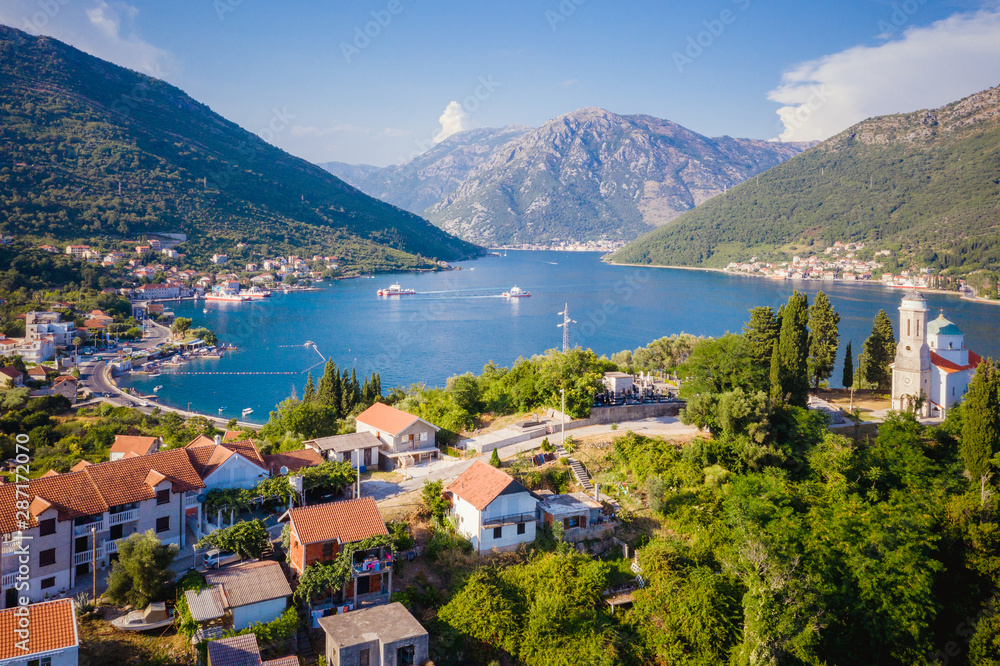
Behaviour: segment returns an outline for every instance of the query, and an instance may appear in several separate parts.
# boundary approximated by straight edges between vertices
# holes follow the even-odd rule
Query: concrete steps
[[[577,459],[569,458],[569,464],[571,469],[579,484],[586,492],[591,493],[593,490],[593,485],[591,484],[589,475],[583,465]]]

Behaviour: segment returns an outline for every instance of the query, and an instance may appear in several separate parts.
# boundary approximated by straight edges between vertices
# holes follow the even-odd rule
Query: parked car
[[[235,553],[223,551],[216,549],[211,549],[203,555],[202,563],[205,568],[219,568],[239,562],[241,559],[239,555]]]

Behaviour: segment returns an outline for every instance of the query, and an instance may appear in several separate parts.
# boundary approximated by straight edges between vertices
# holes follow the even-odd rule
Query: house
[[[47,369],[45,366],[37,365],[27,370],[28,378],[33,381],[42,382],[47,382]]]
[[[25,314],[25,342],[37,341],[52,336],[55,345],[62,346],[70,346],[75,333],[75,327],[72,321],[63,322],[59,312],[40,312],[32,311]]]
[[[78,380],[74,377],[70,375],[66,375],[56,378],[51,389],[53,394],[65,397],[73,404],[77,403],[78,385]]]
[[[439,457],[440,453],[435,444],[438,427],[424,420],[383,403],[377,402],[356,417],[356,429],[358,433],[368,432],[372,434],[381,442],[379,465],[382,469],[390,470],[398,467],[425,462]]]
[[[18,347],[18,341],[4,337],[0,337],[0,356],[10,356],[15,355]]]
[[[356,468],[360,465],[362,472],[367,467],[379,462],[379,449],[382,443],[372,432],[365,431],[347,434],[320,438],[304,442],[305,447],[318,453],[329,461],[338,461],[349,462]]]
[[[252,440],[222,442],[218,435],[214,440],[201,436],[188,444],[186,448],[191,455],[191,460],[202,479],[207,491],[216,488],[240,488],[249,489],[255,487],[260,480],[268,477],[268,472],[262,456]]]
[[[539,491],[538,512],[541,522],[550,527],[557,522],[561,522],[564,530],[564,541],[576,542],[588,539],[599,539],[614,533],[615,523],[602,516],[602,506],[600,502],[584,493],[578,492],[566,494],[553,494],[547,491]]]
[[[468,537],[477,551],[515,549],[519,544],[532,542],[535,537],[537,497],[509,475],[481,460],[476,460],[466,471],[447,487],[446,492],[452,499],[452,514],[459,532]]]
[[[324,617],[318,622],[326,635],[326,663],[330,666],[413,666],[423,664],[428,660],[428,633],[400,602],[395,602],[387,605],[372,607],[345,614]]]
[[[290,522],[290,537],[288,553],[288,565],[300,576],[310,564],[335,560],[346,545],[373,537],[389,535],[385,523],[372,497],[359,498],[294,508],[284,513],[278,520]],[[338,595],[345,604],[351,599],[355,608],[358,603],[384,603],[388,600],[392,576],[392,556],[388,548],[380,547],[353,553],[352,579]]]
[[[180,294],[180,290],[179,286],[159,283],[144,284],[135,290],[136,297],[143,300],[179,298]]]
[[[286,475],[304,469],[322,464],[323,458],[314,449],[302,449],[302,450],[265,455],[263,457],[266,468],[269,472],[271,477]]]
[[[209,642],[207,648],[208,666],[299,666],[299,659],[294,655],[266,661],[262,661],[255,634],[250,633],[216,640]]]
[[[602,380],[606,390],[615,396],[620,397],[632,392],[634,378],[632,374],[621,372],[605,372]]]
[[[79,635],[73,599],[61,599],[26,605],[16,608],[10,607],[0,612],[0,666],[78,666]]]
[[[228,259],[227,255],[223,254],[213,254],[211,259],[212,263],[217,265],[227,263]]]
[[[19,563],[20,557],[4,557],[0,560],[4,607],[15,605],[19,593],[14,589],[20,565],[27,566],[32,585],[26,594],[32,602],[72,587],[93,572],[95,550],[98,566],[105,567],[115,558],[120,541],[133,533],[154,530],[161,542],[182,545],[186,543],[186,518],[201,519],[201,505],[197,498],[205,487],[184,448],[79,467],[75,471],[29,481],[27,491],[12,484],[0,485],[0,529],[5,551],[18,548],[18,544],[30,544],[27,563]],[[17,492],[27,492],[29,498],[27,528],[15,510]]]
[[[48,244],[39,246],[39,249],[51,253],[59,253],[59,249],[54,246]]]
[[[65,248],[65,253],[76,258],[83,258],[90,250],[90,245],[70,245]]]
[[[12,367],[0,367],[0,386],[7,388],[18,387],[23,387],[23,373]]]
[[[162,440],[158,437],[116,435],[114,442],[110,450],[110,460],[114,461],[125,457],[140,456],[155,453],[162,444]]]
[[[267,623],[277,619],[287,608],[292,591],[279,563],[268,560],[241,563],[218,571],[207,571],[204,576],[209,587],[198,591],[189,590],[184,593],[194,620],[202,622],[215,620],[230,612],[232,616],[232,629],[241,630],[256,622]]]

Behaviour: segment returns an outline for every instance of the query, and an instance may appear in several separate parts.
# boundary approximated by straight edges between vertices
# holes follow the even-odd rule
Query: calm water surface
[[[217,332],[221,341],[235,344],[240,350],[216,360],[196,361],[153,379],[139,375],[121,381],[147,393],[160,384],[159,399],[169,405],[214,414],[232,417],[248,406],[255,411],[247,420],[265,422],[269,411],[295,389],[300,396],[310,367],[315,376],[322,370],[320,354],[361,373],[380,372],[383,389],[418,382],[442,386],[449,375],[478,370],[489,360],[509,366],[515,359],[562,346],[561,311],[566,303],[576,324],[571,326],[571,342],[604,354],[639,347],[658,337],[681,332],[710,336],[740,331],[752,305],[780,306],[796,288],[812,296],[823,288],[841,315],[841,349],[832,383],[839,385],[843,348],[850,339],[856,355],[870,332],[874,315],[884,307],[896,325],[902,290],[872,285],[849,286],[837,283],[776,281],[711,272],[613,266],[602,263],[598,253],[508,251],[507,257],[492,257],[461,263],[463,270],[429,274],[402,274],[333,282],[320,291],[274,296],[263,301],[232,303],[186,301],[173,304],[173,311]],[[985,356],[1000,357],[1000,306],[967,302],[953,296],[926,294],[933,318],[941,310],[965,332],[967,346]],[[395,281],[418,291],[417,295],[380,299],[375,292]],[[505,300],[499,295],[514,284],[533,293],[531,298]],[[200,372],[284,374],[192,374]],[[302,346],[311,340],[319,351]]]

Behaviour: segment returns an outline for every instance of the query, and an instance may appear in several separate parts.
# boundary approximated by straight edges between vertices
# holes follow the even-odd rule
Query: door
[[[372,449],[366,448],[364,451],[364,464],[366,467],[372,465]]]
[[[11,587],[5,591],[5,597],[4,608],[14,608],[17,604],[17,596],[15,588]]]
[[[356,579],[357,589],[357,595],[365,594],[369,593],[370,589],[370,576],[363,576]]]
[[[79,553],[87,551],[89,548],[89,536],[82,536],[75,539],[74,553]]]

